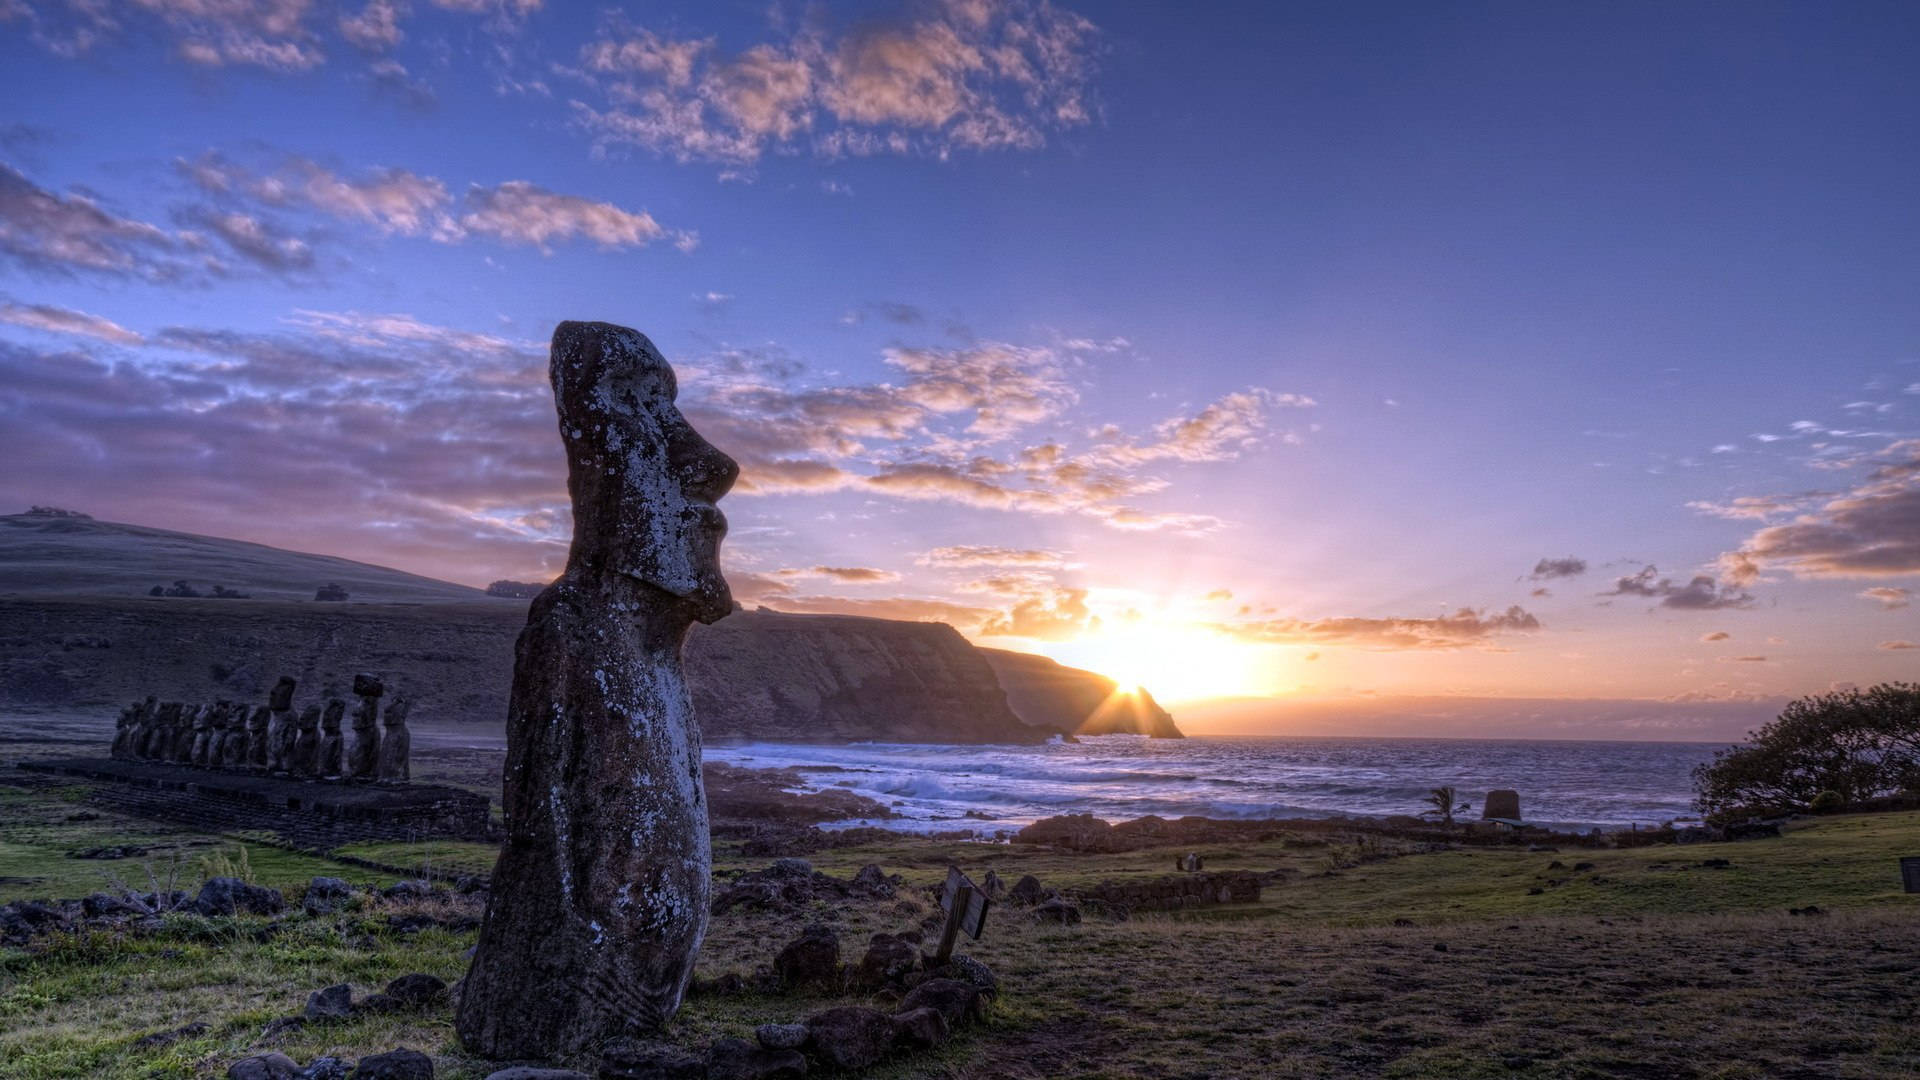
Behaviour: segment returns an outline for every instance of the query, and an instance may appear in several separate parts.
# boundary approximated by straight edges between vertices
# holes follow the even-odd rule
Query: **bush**
[[[1822,791],[1811,800],[1808,809],[1815,813],[1827,813],[1842,809],[1846,804],[1845,799],[1836,791],[1829,789]]]
[[[1792,701],[1774,721],[1751,733],[1747,743],[1718,752],[1713,761],[1693,769],[1697,809],[1713,819],[1751,812],[1769,813],[1806,810],[1829,794],[1842,806],[1920,789],[1920,685],[1893,683],[1812,696]]]

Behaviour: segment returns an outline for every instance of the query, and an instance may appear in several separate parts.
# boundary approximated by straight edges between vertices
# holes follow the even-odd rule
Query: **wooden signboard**
[[[948,915],[937,950],[930,960],[933,965],[945,964],[950,959],[957,934],[963,930],[974,940],[978,940],[983,932],[990,901],[985,891],[976,886],[957,866],[951,866],[940,895],[940,906]]]

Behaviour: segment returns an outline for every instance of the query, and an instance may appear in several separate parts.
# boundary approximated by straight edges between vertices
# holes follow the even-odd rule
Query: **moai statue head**
[[[189,724],[192,730],[196,732],[208,731],[212,725],[213,715],[224,708],[224,702],[211,706],[201,706],[194,710],[189,720]]]
[[[259,706],[254,709],[246,721],[246,727],[251,733],[262,734],[267,730],[271,717],[271,709],[267,706]]]
[[[411,704],[410,699],[405,696],[396,695],[387,705],[381,719],[382,726],[388,729],[405,728]]]
[[[338,735],[341,730],[341,722],[345,709],[345,702],[338,698],[332,698],[327,704],[321,716],[321,723],[323,731],[329,734]]]
[[[312,703],[298,716],[297,729],[302,733],[315,732],[319,729],[322,706],[318,703]]]
[[[357,697],[378,699],[384,692],[384,684],[377,676],[367,673],[360,673],[355,675],[353,682],[353,692]]]
[[[276,713],[290,710],[293,696],[296,686],[296,682],[292,677],[282,675],[270,692],[268,706],[271,711]]]
[[[574,528],[567,572],[569,576],[627,575],[678,599],[685,617],[711,623],[731,612],[732,598],[719,565],[719,548],[728,523],[714,503],[735,483],[740,467],[696,432],[676,406],[677,384],[674,372],[650,340],[635,330],[606,323],[569,321],[558,325],[552,341],[551,379],[568,461]]]
[[[213,706],[208,717],[208,723],[211,728],[217,730],[226,730],[230,725],[232,707],[230,703],[225,701],[220,701]]]

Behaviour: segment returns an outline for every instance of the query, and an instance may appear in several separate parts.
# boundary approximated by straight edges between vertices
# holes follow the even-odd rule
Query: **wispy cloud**
[[[1895,442],[1874,456],[1879,463],[1864,481],[1788,523],[1762,528],[1722,559],[1746,567],[1741,573],[1752,575],[1767,567],[1779,567],[1801,576],[1870,578],[1920,574],[1920,439]]]
[[[1660,575],[1656,566],[1648,565],[1636,573],[1617,578],[1614,587],[1601,596],[1636,596],[1659,600],[1661,606],[1680,610],[1718,610],[1750,607],[1754,598],[1736,584],[1723,584],[1711,575],[1695,575],[1682,585]]]
[[[1490,647],[1497,636],[1537,632],[1543,627],[1537,618],[1516,605],[1498,613],[1464,607],[1439,617],[1347,617],[1306,620],[1296,618],[1213,624],[1219,631],[1256,642],[1280,644],[1341,645],[1380,650],[1440,650]]]

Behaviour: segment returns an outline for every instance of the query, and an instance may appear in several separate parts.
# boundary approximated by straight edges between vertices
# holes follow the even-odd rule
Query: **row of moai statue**
[[[406,724],[410,706],[406,697],[397,696],[379,709],[386,688],[378,678],[363,673],[354,678],[353,691],[360,701],[353,714],[351,744],[343,738],[341,726],[347,703],[338,698],[310,705],[295,718],[292,702],[296,681],[283,675],[270,693],[268,704],[252,708],[226,701],[196,707],[178,702],[157,703],[153,696],[121,710],[112,747],[112,757],[292,776],[397,783],[409,780],[410,734]]]

